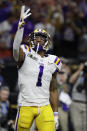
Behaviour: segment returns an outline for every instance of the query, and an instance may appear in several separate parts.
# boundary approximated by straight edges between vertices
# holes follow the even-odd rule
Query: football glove
[[[55,131],[59,128],[59,121],[58,112],[54,112],[54,116],[55,126]]]
[[[24,27],[25,21],[25,19],[29,17],[31,15],[30,11],[30,7],[26,12],[25,10],[25,6],[24,4],[21,8],[21,13],[19,22],[18,27],[19,28],[20,28]]]

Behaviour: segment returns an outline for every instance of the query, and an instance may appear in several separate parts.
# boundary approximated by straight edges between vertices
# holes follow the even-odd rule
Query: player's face
[[[44,38],[40,36],[36,36],[34,39],[34,44],[37,45],[38,45],[39,42],[39,45],[44,46],[45,43],[45,39]]]

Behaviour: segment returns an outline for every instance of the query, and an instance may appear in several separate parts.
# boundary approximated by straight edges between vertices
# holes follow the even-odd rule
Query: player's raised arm
[[[24,57],[24,53],[22,49],[21,50],[20,45],[22,41],[23,36],[24,28],[25,21],[24,20],[31,15],[30,11],[30,7],[26,12],[25,10],[25,6],[22,6],[21,9],[21,13],[19,22],[18,27],[18,29],[15,36],[13,44],[13,56],[16,62],[17,62],[21,61],[19,62],[23,61]]]

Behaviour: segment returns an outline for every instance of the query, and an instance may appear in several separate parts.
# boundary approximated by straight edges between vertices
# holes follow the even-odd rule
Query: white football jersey
[[[18,71],[18,77],[19,93],[19,97],[18,102],[19,106],[43,106],[49,104],[49,99],[50,91],[49,93],[50,83],[52,79],[52,75],[57,69],[60,70],[62,64],[60,59],[56,56],[52,55],[44,56],[43,58],[28,46],[26,45],[21,45],[21,47],[23,50],[25,54],[25,57],[24,62],[23,62],[21,67]]]

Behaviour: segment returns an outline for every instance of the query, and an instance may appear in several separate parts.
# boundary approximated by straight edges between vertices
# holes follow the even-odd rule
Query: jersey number
[[[42,65],[40,65],[39,69],[40,67],[40,69],[38,77],[38,80],[36,86],[42,86],[42,81],[41,83],[43,72],[44,66]]]

